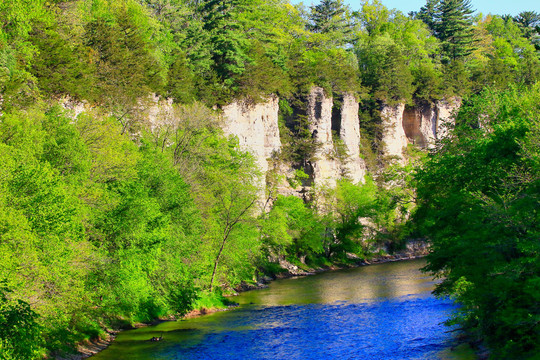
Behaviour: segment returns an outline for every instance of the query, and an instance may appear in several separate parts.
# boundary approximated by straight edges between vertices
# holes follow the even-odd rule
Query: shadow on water
[[[233,310],[182,321],[162,323],[156,326],[123,332],[108,349],[97,355],[93,359],[138,360],[161,359],[419,359],[467,360],[475,358],[470,349],[460,347],[458,351],[449,351],[454,339],[442,323],[456,307],[451,301],[434,298],[430,293],[434,285],[430,277],[417,270],[425,264],[423,260],[388,263],[319,274],[315,276],[275,281],[266,289],[247,292],[234,298],[241,306]],[[147,340],[162,333],[164,339],[156,344]]]

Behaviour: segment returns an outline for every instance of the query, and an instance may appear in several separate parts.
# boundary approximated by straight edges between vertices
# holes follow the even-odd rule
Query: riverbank
[[[283,259],[279,259],[279,264],[284,271],[271,275],[265,274],[258,278],[256,283],[251,283],[243,282],[235,288],[233,295],[246,291],[261,289],[267,287],[270,282],[275,280],[291,278],[301,276],[308,276],[327,271],[332,271],[389,262],[411,260],[427,256],[429,252],[429,243],[424,241],[416,240],[408,243],[404,249],[390,254],[382,252],[367,260],[360,258],[354,254],[348,254],[348,262],[336,263],[328,266],[314,267],[308,267],[307,265],[300,267]]]
[[[329,266],[312,268],[307,271],[299,267],[284,260],[280,260],[280,265],[285,271],[279,273],[274,276],[265,275],[260,277],[255,284],[242,283],[234,289],[230,296],[237,295],[242,292],[259,289],[267,287],[269,282],[280,279],[314,275],[318,273],[343,269],[384,263],[389,262],[411,260],[426,256],[429,251],[429,246],[424,242],[410,242],[404,250],[396,252],[392,254],[382,254],[375,256],[368,260],[361,259],[349,253],[349,263],[334,264]],[[106,337],[92,340],[82,343],[77,346],[77,353],[73,354],[58,356],[53,357],[57,360],[81,360],[86,359],[106,349],[114,340],[119,332],[126,330],[155,325],[167,321],[174,321],[186,319],[190,319],[214,313],[229,310],[238,306],[237,304],[230,304],[223,308],[219,307],[201,307],[192,310],[185,315],[177,318],[173,317],[156,319],[150,323],[141,323],[126,327],[112,330],[110,329],[106,330]]]

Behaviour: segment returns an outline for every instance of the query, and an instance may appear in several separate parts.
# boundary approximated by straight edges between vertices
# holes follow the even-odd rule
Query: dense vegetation
[[[493,352],[494,358],[509,359],[532,358],[538,354],[540,310],[538,306],[540,298],[540,227],[540,166],[540,88],[537,84],[532,89],[514,88],[504,91],[489,90],[465,103],[458,115],[456,128],[451,137],[445,140],[418,174],[418,189],[419,207],[416,215],[426,233],[432,238],[433,252],[428,256],[429,264],[426,268],[444,278],[437,287],[436,293],[454,296],[462,306],[452,321],[459,324],[480,338],[485,337]]]
[[[287,0],[54,0],[5,0],[0,3],[0,312],[0,359],[31,359],[71,348],[78,341],[103,335],[104,330],[170,315],[180,315],[197,306],[210,306],[220,301],[220,294],[245,281],[253,281],[257,274],[280,272],[278,260],[286,260],[301,267],[347,262],[351,253],[367,258],[383,244],[394,246],[410,231],[437,231],[430,269],[449,275],[440,292],[459,294],[466,324],[482,331],[503,354],[531,352],[538,333],[537,285],[537,260],[538,158],[537,88],[534,84],[540,76],[538,14],[526,11],[517,16],[473,16],[467,1],[429,1],[418,13],[406,15],[384,7],[379,1],[364,1],[355,13],[338,0],[325,0],[310,8],[291,5]],[[316,84],[330,94],[354,93],[361,101],[362,151],[373,173],[362,185],[341,179],[335,189],[320,189],[307,200],[276,194],[275,188],[261,189],[261,176],[250,154],[240,150],[235,139],[224,136],[214,107],[241,98],[256,102],[271,94],[279,94],[284,138],[282,158],[298,166],[315,153],[302,108],[307,91]],[[418,175],[420,207],[416,215],[424,227],[419,230],[403,223],[412,210],[411,167],[383,167],[382,123],[379,112],[382,104],[433,102],[450,96],[471,97],[458,119],[463,124]],[[465,258],[465,241],[472,241],[493,258],[486,268],[454,267],[452,260]],[[433,204],[456,204],[452,211],[474,212],[452,229],[451,211]],[[262,212],[258,202],[264,190],[273,207]],[[300,166],[290,186],[299,186],[305,176]],[[477,228],[476,238],[458,237]],[[509,92],[499,92],[514,83],[521,84]],[[473,97],[489,85],[491,93]],[[488,290],[494,296],[476,302]],[[495,281],[494,289],[482,277]],[[472,164],[464,170],[464,157]]]

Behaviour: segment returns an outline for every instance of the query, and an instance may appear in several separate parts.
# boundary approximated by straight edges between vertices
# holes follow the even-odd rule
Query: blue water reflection
[[[468,349],[465,354],[448,351],[455,341],[443,323],[455,309],[455,305],[449,300],[434,298],[430,293],[434,286],[433,280],[418,270],[426,264],[424,260],[391,263],[346,270],[329,272],[313,276],[272,282],[268,289],[246,292],[233,299],[241,305],[233,310],[177,322],[166,322],[155,326],[121,333],[110,348],[95,356],[95,360],[206,359],[381,359],[390,360],[413,359],[427,359],[462,360],[475,358]],[[165,338],[162,342],[154,343],[147,341],[152,337],[161,335]]]
[[[197,344],[180,343],[163,350],[157,358],[162,359],[436,359],[438,352],[449,346],[450,337],[441,329],[441,324],[455,307],[451,302],[434,299],[430,296],[414,297],[407,296],[399,299],[363,304],[340,304],[336,305],[312,304],[297,306],[250,307],[237,310],[228,320],[228,329],[206,333]]]

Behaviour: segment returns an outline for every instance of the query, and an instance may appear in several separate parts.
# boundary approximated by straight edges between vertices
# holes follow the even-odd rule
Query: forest
[[[380,255],[381,249],[400,249],[408,239],[426,238],[432,243],[426,271],[443,279],[436,291],[440,296],[452,296],[462,307],[450,321],[488,344],[494,359],[526,359],[538,354],[540,341],[540,13],[525,8],[518,16],[477,14],[468,0],[430,0],[418,11],[407,14],[387,8],[378,0],[363,0],[356,12],[339,0],[323,0],[315,6],[294,5],[285,0],[1,0],[0,5],[0,331],[0,359],[39,359],[73,351],[77,343],[105,336],[107,332],[160,318],[180,317],[195,308],[222,306],[239,285],[284,272],[277,258],[306,270],[346,264]],[[277,193],[271,186],[261,190],[262,174],[252,155],[239,147],[237,138],[223,134],[219,108],[239,98],[257,103],[271,95],[279,96],[281,151],[277,156],[297,169],[290,186],[301,187],[306,174],[301,165],[314,156],[317,146],[308,129],[301,103],[313,86],[322,87],[327,94],[354,93],[360,104],[361,155],[369,168],[365,182],[354,183],[345,176],[335,186],[304,199]],[[409,161],[402,165],[384,153],[382,105],[428,103],[452,97],[463,99],[453,130],[430,151],[410,149]],[[155,127],[150,110],[157,100],[170,103],[167,127]],[[261,191],[271,207],[260,208]]]

